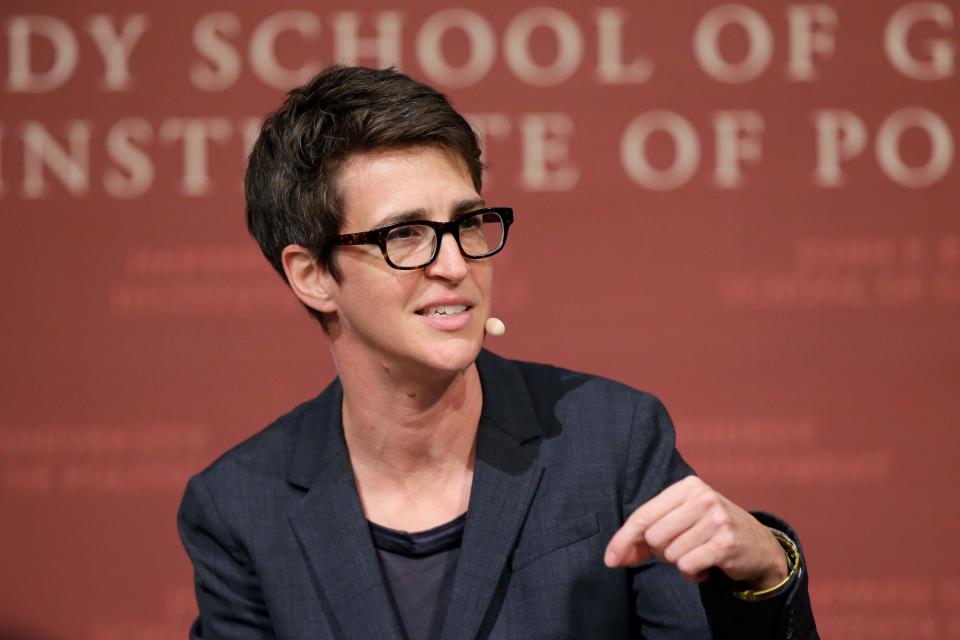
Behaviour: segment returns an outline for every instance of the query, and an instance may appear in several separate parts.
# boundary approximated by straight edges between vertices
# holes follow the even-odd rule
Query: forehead
[[[375,227],[379,222],[400,212],[422,209],[428,218],[440,220],[448,219],[460,201],[479,198],[465,163],[455,152],[429,145],[397,149],[390,149],[354,154],[346,161],[338,177],[338,187],[344,210],[344,218],[341,232],[353,232]]]

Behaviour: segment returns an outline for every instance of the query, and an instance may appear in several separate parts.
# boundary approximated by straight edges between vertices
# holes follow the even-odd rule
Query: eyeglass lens
[[[402,267],[418,267],[430,262],[436,249],[437,241],[437,232],[430,226],[418,224],[410,224],[394,228],[388,234],[386,240],[386,249],[389,260],[396,265]],[[504,233],[504,226],[500,215],[494,212],[481,212],[461,219],[457,228],[460,246],[466,255],[473,258],[481,258],[496,252],[502,245]]]

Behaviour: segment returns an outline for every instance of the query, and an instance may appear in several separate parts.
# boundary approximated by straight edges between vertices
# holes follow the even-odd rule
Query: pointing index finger
[[[660,519],[682,504],[691,490],[694,482],[698,481],[695,476],[690,476],[669,486],[654,497],[636,509],[613,536],[607,546],[604,560],[608,567],[638,564],[650,555],[643,538],[646,530]],[[630,553],[635,549],[644,552],[637,554]],[[641,545],[643,549],[637,549]]]

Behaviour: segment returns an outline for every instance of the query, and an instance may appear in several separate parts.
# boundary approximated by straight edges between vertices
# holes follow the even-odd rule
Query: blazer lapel
[[[301,416],[301,428],[288,477],[290,483],[308,491],[302,501],[287,515],[310,566],[312,579],[338,640],[402,640],[404,636],[386,587],[359,498],[342,431],[341,414],[342,389],[336,380]],[[477,437],[475,464],[466,524],[449,605],[441,636],[442,640],[474,639],[494,618],[487,618],[521,527],[544,470],[537,457],[540,428],[524,379],[515,365],[483,350],[477,361],[484,392],[484,406]]]
[[[475,466],[465,529],[451,596],[441,636],[442,640],[462,640],[476,637],[483,627],[485,615],[489,610],[543,471],[537,457],[537,439],[540,431],[524,380],[514,365],[488,352],[482,352],[478,364],[483,385],[484,405],[477,438]]]
[[[309,490],[302,501],[287,515],[301,548],[310,563],[311,576],[336,638],[362,640],[377,639],[400,640],[404,637],[386,587],[359,498],[341,427],[341,409],[342,389],[336,380],[301,418],[301,430],[288,479],[292,484]]]

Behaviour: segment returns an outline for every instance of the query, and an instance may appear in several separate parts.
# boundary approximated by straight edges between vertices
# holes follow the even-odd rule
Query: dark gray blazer
[[[513,362],[483,351],[477,361],[484,393],[472,488],[463,540],[442,640],[474,639],[644,638],[652,640],[817,638],[803,574],[785,595],[760,603],[739,602],[710,583],[701,589],[683,580],[674,568],[651,560],[637,569],[607,570],[602,561],[605,545],[629,513],[667,486],[692,472],[674,448],[673,428],[664,407],[653,396],[604,379],[543,365]],[[191,638],[241,639],[250,638],[401,640],[403,636],[360,503],[341,427],[342,387],[335,380],[320,396],[301,405],[225,455],[189,482],[179,513],[180,535],[194,565],[200,615],[191,630]]]

